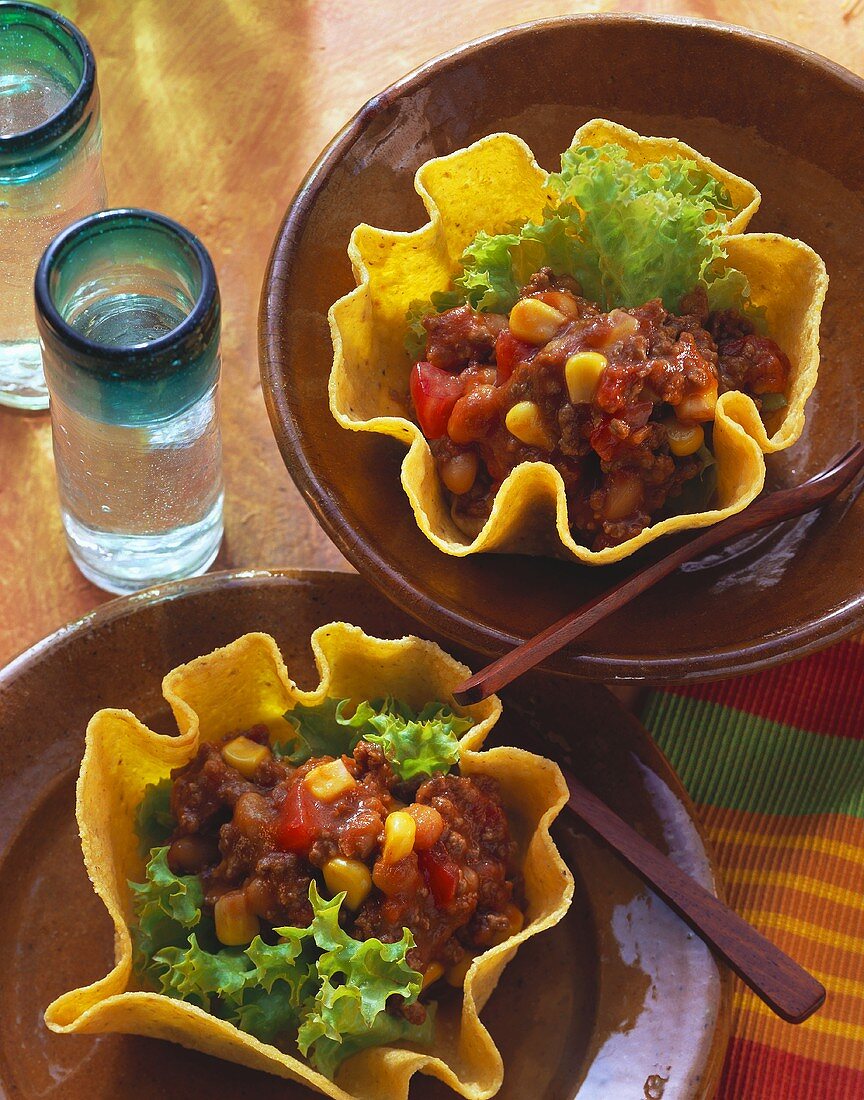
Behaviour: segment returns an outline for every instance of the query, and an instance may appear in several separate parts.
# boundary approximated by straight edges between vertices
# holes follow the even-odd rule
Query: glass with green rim
[[[10,0],[0,0],[0,404],[32,410],[46,408],[48,403],[33,312],[33,277],[41,253],[58,231],[84,215],[104,207],[106,198],[101,158],[101,124],[95,61],[91,48],[80,31],[60,14],[38,5]]]
[[[72,225],[53,240],[40,261],[35,278],[36,314],[51,405],[52,431],[61,512],[71,555],[85,576],[108,591],[127,592],[204,572],[216,556],[223,533],[223,491],[218,410],[220,299],[215,271],[207,250],[193,234],[169,218],[145,210],[125,209],[98,212]]]

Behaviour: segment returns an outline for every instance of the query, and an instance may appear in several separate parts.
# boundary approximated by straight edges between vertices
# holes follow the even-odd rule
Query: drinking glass
[[[0,404],[29,409],[45,409],[48,403],[33,312],[33,281],[36,265],[46,245],[59,230],[86,213],[103,208],[106,200],[101,158],[101,125],[95,63],[90,46],[77,28],[55,12],[33,4],[0,0]]]
[[[119,209],[89,215],[58,235],[40,260],[35,281],[36,313],[50,398],[53,442],[61,511],[70,552],[81,571],[96,584],[115,593],[202,573],[216,557],[222,536],[223,495],[218,407],[220,300],[215,270],[207,251],[193,234],[167,217],[137,209]]]

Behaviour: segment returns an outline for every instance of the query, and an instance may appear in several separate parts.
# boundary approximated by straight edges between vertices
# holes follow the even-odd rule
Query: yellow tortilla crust
[[[819,325],[828,279],[823,260],[805,243],[777,235],[744,233],[762,198],[754,187],[676,139],[645,137],[608,120],[594,119],[575,132],[573,145],[619,143],[636,164],[673,156],[689,157],[726,186],[734,206],[721,229],[729,261],[749,278],[754,306],[764,310],[769,331],[789,357],[792,367],[787,409],[771,418],[770,436],[751,398],[735,390],[720,397],[713,432],[719,487],[714,510],[660,520],[623,544],[595,552],[575,542],[569,528],[563,480],[549,463],[525,462],[512,471],[498,490],[489,518],[473,539],[452,520],[449,497],[438,475],[427,440],[410,417],[408,391],[411,360],[404,347],[405,315],[411,303],[446,288],[459,269],[459,255],[481,230],[496,235],[514,223],[539,218],[546,203],[545,176],[526,143],[511,134],[494,134],[448,156],[428,161],[416,172],[415,185],[431,220],[415,232],[384,231],[362,224],[353,231],[348,251],[358,286],[328,311],[335,356],[328,386],[331,413],[345,429],[393,435],[410,446],[402,465],[402,483],[421,531],[443,552],[457,557],[485,551],[547,554],[600,566],[619,560],[662,535],[710,525],[744,509],[762,491],[765,475],[764,454],[792,446],[803,431],[805,404],[816,382],[819,362]]]
[[[468,708],[457,707],[450,692],[470,671],[432,643],[411,636],[396,640],[376,639],[347,624],[335,622],[317,629],[310,639],[321,682],[312,692],[300,689],[290,677],[276,643],[268,634],[254,633],[169,672],[162,688],[179,727],[179,736],[157,735],[126,710],[101,710],[89,722],[77,790],[76,810],[86,869],[115,926],[115,966],[102,980],[58,997],[45,1011],[46,1024],[57,1033],[123,1032],[160,1038],[308,1085],[337,1100],[406,1100],[411,1076],[418,1071],[435,1076],[469,1100],[494,1096],[503,1081],[502,1057],[478,1016],[519,944],[560,921],[572,900],[573,881],[550,836],[549,827],[567,800],[567,787],[556,764],[513,747],[478,751],[502,712],[496,696]],[[132,970],[131,901],[127,881],[143,881],[144,867],[135,830],[135,815],[145,789],[194,757],[200,744],[263,722],[277,739],[290,739],[294,730],[283,714],[298,704],[313,705],[328,697],[373,698],[392,694],[417,707],[440,698],[476,722],[462,738],[461,771],[495,776],[520,841],[527,906],[524,930],[478,957],[467,975],[461,1008],[439,1012],[433,1048],[381,1047],[360,1053],[344,1062],[334,1082],[297,1059],[192,1005],[137,988]]]

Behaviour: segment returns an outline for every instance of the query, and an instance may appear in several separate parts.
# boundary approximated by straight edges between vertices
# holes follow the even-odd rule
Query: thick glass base
[[[201,521],[194,524],[153,535],[125,534],[94,529],[80,523],[64,511],[63,520],[70,552],[74,561],[85,577],[104,590],[122,594],[133,592],[157,584],[199,575],[211,565],[219,550],[223,534],[223,495],[217,501]]]
[[[0,404],[25,410],[38,411],[47,409],[49,405],[49,397],[43,372],[40,348],[37,341],[23,341],[21,342],[0,342]]]

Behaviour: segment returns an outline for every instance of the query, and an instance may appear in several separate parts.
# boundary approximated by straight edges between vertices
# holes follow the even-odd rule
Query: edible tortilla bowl
[[[314,631],[311,642],[321,680],[314,692],[303,692],[292,682],[274,640],[266,634],[248,634],[227,646],[168,673],[162,691],[176,718],[180,736],[154,734],[126,710],[102,710],[89,723],[77,791],[77,814],[87,872],[115,925],[115,968],[103,979],[57,998],[45,1012],[47,1025],[56,1032],[124,1032],[171,1040],[191,1048],[309,1085],[338,1100],[404,1100],[415,1071],[433,1075],[470,1100],[493,1096],[503,1083],[502,1058],[478,1016],[520,943],[558,922],[571,904],[573,880],[549,836],[550,825],[566,801],[567,788],[556,764],[521,750],[508,748],[477,751],[502,712],[497,697],[463,710],[476,724],[462,737],[460,766],[465,774],[482,773],[497,777],[520,847],[527,903],[526,922],[522,931],[475,959],[466,979],[460,1015],[456,1005],[441,1005],[432,1049],[381,1047],[365,1051],[343,1062],[335,1083],[297,1058],[259,1040],[191,1004],[134,988],[129,925],[131,910],[127,880],[141,880],[144,864],[133,824],[145,788],[193,758],[199,744],[263,722],[275,735],[292,733],[283,713],[298,703],[313,705],[329,695],[343,697],[396,695],[415,706],[436,698],[452,702],[451,690],[469,671],[433,644],[410,636],[394,642],[376,639],[345,623],[331,623]]]
[[[570,532],[563,478],[549,463],[527,462],[515,468],[498,489],[489,518],[473,539],[456,525],[427,440],[408,414],[408,379],[412,361],[403,344],[409,305],[449,286],[462,252],[479,232],[504,233],[513,223],[539,219],[547,199],[545,176],[527,145],[512,134],[494,134],[447,156],[428,161],[416,172],[415,185],[431,220],[415,232],[386,231],[360,224],[351,236],[349,252],[358,286],[331,306],[329,317],[334,356],[329,385],[330,411],[343,428],[391,435],[410,445],[401,470],[402,483],[421,531],[443,552],[459,557],[488,550],[562,556],[597,566],[617,562],[662,535],[710,525],[743,510],[762,490],[765,478],[764,454],[791,447],[803,430],[805,404],[816,382],[819,362],[819,323],[828,280],[821,258],[804,243],[774,234],[745,234],[746,226],[760,204],[760,194],[749,182],[727,172],[676,139],[643,137],[618,124],[595,118],[575,132],[573,145],[615,142],[625,147],[636,164],[667,156],[690,156],[728,189],[734,208],[721,228],[729,262],[749,278],[754,307],[764,310],[767,328],[788,355],[792,366],[786,410],[769,418],[770,435],[751,398],[735,390],[722,395],[717,403],[713,441],[717,470],[716,506],[709,511],[666,517],[619,545],[594,552],[576,542]]]

